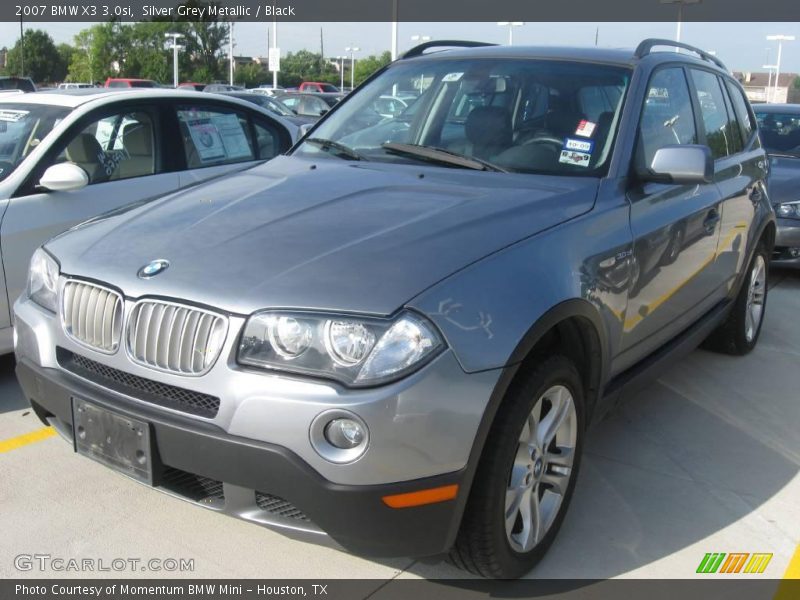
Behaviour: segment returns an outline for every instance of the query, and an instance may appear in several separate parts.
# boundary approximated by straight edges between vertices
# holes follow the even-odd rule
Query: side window
[[[707,143],[711,150],[713,156],[716,160],[734,153],[734,147],[730,138],[730,133],[732,125],[729,119],[718,77],[713,73],[703,70],[691,69],[692,78],[694,82],[697,94],[697,99],[700,109],[706,135]]]
[[[298,112],[299,107],[300,97],[296,96],[285,96],[281,98],[281,102],[288,107],[293,111]]]
[[[258,157],[263,160],[267,160],[276,157],[281,151],[281,146],[280,137],[273,125],[261,120],[255,120],[254,125],[256,140],[256,145],[258,149]]]
[[[146,111],[132,111],[112,114],[92,122],[71,138],[56,159],[55,163],[69,161],[82,167],[89,175],[89,185],[93,184],[156,174],[157,169],[156,156],[155,129],[151,115]]]
[[[726,82],[728,90],[734,106],[739,126],[745,143],[749,140],[755,128],[748,106],[742,91],[730,82]]]
[[[311,116],[320,116],[331,109],[323,100],[312,96],[308,96],[304,98],[300,114]]]
[[[201,106],[178,106],[177,114],[186,161],[187,168],[191,169],[249,161],[256,159],[247,118],[244,114],[232,109]]]
[[[661,148],[669,145],[697,143],[697,135],[688,84],[682,68],[665,68],[658,71],[651,77],[643,109],[639,127],[637,157],[641,168],[650,165],[656,151]]]
[[[740,153],[743,148],[742,132],[732,105],[730,97],[721,79],[720,81],[721,87],[725,102],[726,110],[728,117],[728,123],[726,129],[726,136],[729,143],[731,154]]]

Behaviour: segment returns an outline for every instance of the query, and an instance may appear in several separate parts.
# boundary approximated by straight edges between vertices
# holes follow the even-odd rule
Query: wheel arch
[[[550,353],[560,352],[575,362],[583,380],[587,412],[585,422],[589,424],[594,408],[601,397],[609,366],[609,345],[602,318],[596,307],[586,300],[574,298],[564,301],[551,308],[535,322],[521,339],[507,361],[491,395],[473,443],[464,477],[461,484],[463,490],[459,495],[458,518],[454,520],[457,529],[451,533],[454,541],[470,493],[475,473],[488,437],[500,408],[509,391],[521,381],[527,371],[526,367]]]

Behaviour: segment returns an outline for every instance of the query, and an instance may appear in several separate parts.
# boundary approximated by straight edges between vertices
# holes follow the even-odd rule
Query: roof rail
[[[693,46],[684,43],[666,39],[650,38],[643,41],[639,44],[634,53],[635,58],[642,58],[650,53],[653,47],[660,46],[666,46],[684,49],[697,54],[704,60],[711,62],[720,68],[727,72],[728,70],[725,64],[719,59],[705,51]]]
[[[441,41],[431,41],[420,44],[410,49],[398,58],[405,59],[421,56],[427,49],[440,47],[442,48],[451,47],[468,48],[494,46],[497,44],[483,42],[459,40],[443,40]]]

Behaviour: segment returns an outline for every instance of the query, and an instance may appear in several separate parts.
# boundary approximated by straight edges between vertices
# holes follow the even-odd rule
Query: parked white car
[[[137,202],[145,201],[210,178],[247,167],[285,152],[298,137],[298,127],[249,102],[191,91],[150,89],[128,90],[83,89],[25,94],[4,94],[0,96],[0,260],[0,355],[14,350],[10,305],[24,290],[29,260],[34,250],[51,237],[91,217]]]

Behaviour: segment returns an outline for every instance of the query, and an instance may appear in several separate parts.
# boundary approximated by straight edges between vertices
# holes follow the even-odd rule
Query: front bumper
[[[59,370],[39,368],[23,357],[17,364],[17,378],[38,415],[71,440],[72,434],[71,398],[78,397],[122,415],[145,421],[151,425],[155,446],[154,483],[156,488],[220,512],[275,529],[299,539],[338,546],[355,553],[370,556],[425,556],[443,553],[451,545],[458,527],[456,507],[459,500],[402,509],[391,509],[381,501],[383,496],[461,482],[464,471],[409,482],[371,486],[352,486],[333,484],[323,478],[292,452],[278,446],[231,436],[214,426],[135,405],[110,396]]]
[[[792,256],[791,249],[800,249],[800,219],[777,218],[777,231],[774,251],[772,261],[781,264],[796,264],[800,265],[800,256]]]
[[[17,373],[22,389],[41,419],[55,426],[67,439],[72,439],[72,399],[77,397],[122,415],[150,424],[154,446],[154,486],[201,505],[305,539],[337,545],[355,553],[372,556],[428,556],[444,553],[454,542],[469,485],[460,486],[456,499],[412,508],[392,509],[381,500],[385,496],[462,483],[469,470],[468,460],[480,421],[500,372],[464,374],[451,352],[445,352],[416,374],[393,384],[366,390],[350,390],[334,384],[266,374],[242,369],[233,360],[240,322],[231,317],[231,331],[220,359],[207,375],[192,378],[156,372],[130,362],[123,351],[111,357],[77,345],[64,332],[57,318],[23,297],[15,305]],[[69,371],[58,360],[64,351],[89,358],[99,364],[164,384],[218,396],[221,406],[216,418],[204,418],[161,406]],[[309,426],[318,414],[335,409],[346,409],[357,414],[368,426],[371,440],[365,454],[350,464],[333,464],[317,454],[309,440]]]

